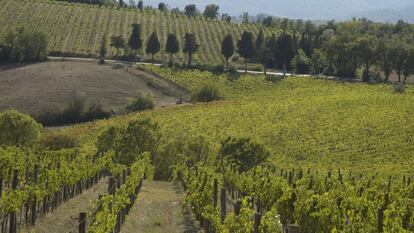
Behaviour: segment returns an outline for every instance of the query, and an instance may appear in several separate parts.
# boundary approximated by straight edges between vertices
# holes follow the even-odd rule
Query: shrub
[[[257,166],[266,161],[270,154],[263,145],[258,143],[254,141],[250,138],[242,138],[228,137],[222,142],[218,157],[221,161],[225,160],[233,164],[237,169],[239,173],[245,172]]]
[[[218,100],[222,99],[222,97],[218,88],[217,87],[210,84],[209,85],[205,85],[198,90],[194,91],[191,98],[193,101],[200,102],[209,102]]]
[[[280,81],[284,78],[283,75],[271,75],[267,74],[265,78],[266,81],[270,81],[271,82],[276,83]]]
[[[212,67],[212,72],[216,74],[221,74],[225,72],[226,68],[222,65],[217,65]]]
[[[62,109],[45,109],[40,112],[36,117],[39,122],[46,126],[54,126],[71,124],[80,123],[91,121],[97,119],[102,119],[110,117],[111,113],[105,110],[102,105],[98,104],[89,104],[88,100],[85,96],[75,93],[69,98],[67,106]]]
[[[121,136],[115,152],[115,161],[122,164],[127,165],[131,164],[139,158],[139,156],[145,152],[150,152],[152,156],[152,160],[154,161],[154,155],[157,149],[160,138],[159,127],[157,123],[153,123],[150,119],[139,119],[130,122],[125,130]]]
[[[37,143],[40,138],[40,133],[42,126],[29,116],[25,115],[14,110],[10,110],[0,114],[0,145],[9,146],[17,146],[30,147]]]
[[[398,83],[394,85],[393,84],[393,89],[395,93],[404,93],[405,91],[405,86],[404,84],[400,82],[401,83]]]
[[[104,131],[99,135],[95,144],[98,151],[98,154],[102,154],[111,150],[115,150],[117,148],[119,141],[124,129],[120,127],[111,126]]]
[[[41,139],[40,143],[42,147],[51,150],[58,150],[62,149],[75,148],[79,146],[79,141],[77,137],[73,135],[59,133],[57,134],[49,134]]]
[[[136,97],[130,101],[130,103],[126,106],[126,110],[129,112],[140,111],[151,109],[153,109],[155,106],[153,99],[149,94],[143,95],[145,94],[139,93],[138,93]]]

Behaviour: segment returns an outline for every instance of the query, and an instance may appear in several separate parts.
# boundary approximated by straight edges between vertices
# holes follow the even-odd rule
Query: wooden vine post
[[[259,228],[261,221],[261,213],[255,213],[254,220],[254,233],[259,233]]]
[[[114,178],[113,176],[109,178],[108,189],[108,194],[111,195],[115,195],[116,183],[116,181],[115,176]]]
[[[86,214],[85,212],[81,212],[79,216],[79,233],[86,233]]]
[[[383,210],[384,209],[380,208],[378,210],[378,232],[381,233],[383,232]]]
[[[218,183],[217,179],[214,179],[214,183],[213,192],[214,190],[213,198],[214,208],[217,208],[218,200]]]
[[[240,213],[241,207],[242,202],[240,200],[239,199],[234,205],[234,212],[237,217]]]
[[[0,197],[2,195],[3,183],[3,178],[4,177],[0,176]]]
[[[10,220],[9,229],[9,233],[16,233],[17,231],[17,221],[16,212],[14,211],[10,213]],[[18,170],[14,170],[13,174],[12,183],[12,189],[15,190],[17,189],[18,185]]]
[[[31,208],[31,225],[34,226],[36,221],[37,207],[37,200],[35,196],[33,198],[33,202]],[[39,166],[37,163],[34,167],[33,183],[36,184],[38,181],[39,170]]]
[[[225,188],[221,188],[221,222],[223,223],[226,217],[226,190]]]

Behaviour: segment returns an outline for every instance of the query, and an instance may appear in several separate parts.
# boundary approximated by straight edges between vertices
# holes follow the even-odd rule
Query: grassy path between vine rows
[[[193,233],[200,232],[199,228],[196,223],[194,216],[189,208],[183,208],[184,198],[184,193],[180,185],[176,183],[154,181],[152,182],[145,182],[136,202],[126,219],[126,221],[122,228],[122,233],[134,233],[138,232],[143,233]]]
[[[98,198],[100,194],[106,194],[108,186],[108,178],[102,178],[98,183],[98,184],[91,188],[83,191],[83,193],[65,203],[60,206],[54,211],[48,214],[43,218],[38,220],[37,224],[33,228],[20,230],[20,233],[78,233],[78,228],[79,216],[80,212],[84,212],[88,213],[92,210],[93,204]]]

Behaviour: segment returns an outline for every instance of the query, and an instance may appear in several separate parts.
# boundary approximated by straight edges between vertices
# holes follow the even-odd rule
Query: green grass
[[[161,51],[155,58],[166,62],[167,55],[164,51],[166,39],[169,33],[176,33],[182,47],[185,32],[195,33],[197,41],[200,45],[199,52],[195,54],[195,61],[204,64],[224,64],[224,59],[221,55],[221,40],[228,34],[232,34],[235,41],[246,30],[257,34],[260,26],[256,24],[248,24],[228,23],[224,21],[207,19],[203,17],[191,18],[183,15],[149,10],[140,11],[136,9],[119,9],[115,7],[101,7],[93,5],[51,1],[45,0],[0,0],[0,24],[4,26],[0,28],[0,38],[8,26],[14,26],[21,25],[46,32],[50,38],[49,51],[53,54],[66,54],[74,56],[98,56],[102,37],[107,35],[108,56],[111,57],[116,54],[116,50],[109,47],[109,37],[116,35],[122,35],[127,41],[131,32],[131,24],[138,23],[142,25],[144,44],[153,31],[157,31],[162,47]],[[175,57],[177,62],[182,63],[186,61],[186,57],[181,51]],[[265,35],[279,32],[273,29],[264,28]],[[145,59],[149,59],[150,55],[145,55]]]
[[[85,141],[92,141],[102,128],[112,124],[122,125],[133,119],[144,117],[150,117],[161,125],[163,137],[162,145],[174,139],[190,140],[194,137],[201,135],[211,142],[214,148],[218,150],[220,141],[229,135],[252,137],[265,144],[272,154],[272,160],[278,167],[313,168],[324,170],[339,168],[356,172],[365,172],[387,174],[407,174],[414,175],[412,168],[414,164],[412,157],[414,150],[414,124],[412,118],[414,111],[414,97],[412,87],[408,87],[405,94],[394,94],[391,86],[383,84],[372,85],[359,83],[345,83],[307,78],[287,78],[275,83],[267,81],[260,75],[243,75],[237,80],[231,81],[224,75],[216,76],[198,71],[181,71],[174,73],[171,69],[152,68],[152,70],[189,88],[195,87],[204,82],[215,82],[225,93],[226,97],[224,101],[150,111],[74,127],[67,130],[84,136]]]

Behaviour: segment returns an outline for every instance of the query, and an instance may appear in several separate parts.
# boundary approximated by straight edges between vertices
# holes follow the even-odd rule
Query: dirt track
[[[88,100],[93,103],[100,103],[109,109],[122,109],[127,103],[129,98],[133,97],[138,91],[152,95],[157,106],[174,105],[181,94],[185,99],[189,95],[188,91],[181,88],[156,76],[141,71],[127,72],[127,67],[122,65],[99,65],[94,62],[48,62],[23,65],[6,65],[0,66],[0,110],[13,108],[26,113],[32,114],[36,114],[43,109],[50,108],[62,107],[74,92],[87,96]]]
[[[121,232],[125,233],[194,233],[201,232],[190,209],[184,207],[184,194],[178,184],[158,181],[154,181],[152,182],[145,182],[141,193],[139,194],[135,204],[126,218],[126,221],[122,228]]]

